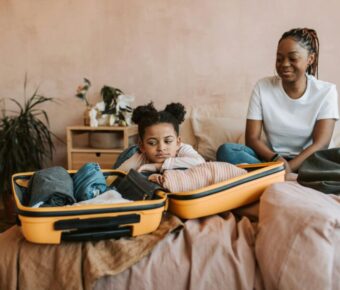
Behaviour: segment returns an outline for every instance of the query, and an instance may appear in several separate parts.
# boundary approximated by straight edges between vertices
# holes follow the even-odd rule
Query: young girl
[[[217,160],[233,163],[254,163],[268,161],[282,160],[285,164],[287,172],[296,172],[304,160],[317,150],[328,148],[334,128],[335,122],[338,118],[337,91],[335,85],[315,78],[318,71],[319,41],[315,31],[307,28],[293,29],[284,33],[278,43],[276,62],[276,69],[278,76],[264,78],[257,83],[253,91],[249,105],[246,128],[246,146],[238,144],[224,144],[217,150]],[[262,126],[267,138],[267,144],[261,138]]]
[[[140,172],[162,172],[167,169],[185,168],[189,168],[205,162],[205,160],[195,151],[191,145],[181,143],[181,139],[179,135],[179,124],[183,122],[186,111],[183,105],[179,103],[171,103],[162,111],[156,111],[152,102],[146,105],[137,107],[132,114],[132,121],[138,125],[139,141],[139,147],[133,155],[127,159],[124,151],[119,159],[119,163],[117,169],[124,171],[128,171],[134,168]]]

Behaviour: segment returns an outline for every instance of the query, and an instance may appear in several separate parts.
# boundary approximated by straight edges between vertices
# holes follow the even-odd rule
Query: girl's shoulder
[[[193,148],[193,146],[189,144],[185,143],[181,143],[179,147],[179,150],[192,150]]]
[[[197,152],[192,145],[184,143],[181,143],[178,150],[178,154],[181,155],[192,154]]]

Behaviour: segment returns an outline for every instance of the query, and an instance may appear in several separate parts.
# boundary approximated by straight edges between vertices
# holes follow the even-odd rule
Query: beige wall
[[[58,98],[58,104],[47,106],[53,131],[65,140],[65,126],[81,124],[84,105],[74,95],[75,89],[85,76],[94,83],[90,93],[90,99],[94,104],[98,99],[98,92],[103,84],[115,86],[136,97],[135,106],[153,99],[159,108],[170,101],[180,101],[187,105],[235,99],[246,102],[253,86],[257,79],[274,73],[275,50],[278,39],[283,32],[291,28],[305,26],[315,28],[319,34],[321,48],[319,78],[340,84],[339,66],[340,34],[338,34],[340,2],[336,0],[321,1],[233,0],[66,0],[52,1],[42,0],[0,0],[0,97],[13,97],[21,100],[24,76],[27,71],[31,90],[40,83],[40,92],[48,96]],[[66,165],[66,146],[59,143],[54,164]]]

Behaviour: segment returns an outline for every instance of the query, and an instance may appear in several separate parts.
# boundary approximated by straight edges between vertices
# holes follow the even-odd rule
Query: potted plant
[[[13,223],[15,219],[15,208],[11,188],[11,176],[15,173],[29,171],[35,171],[42,168],[45,160],[53,158],[54,145],[53,138],[56,137],[49,129],[49,120],[46,111],[38,107],[45,103],[52,101],[52,98],[46,97],[39,94],[37,89],[30,98],[24,100],[23,106],[16,99],[8,99],[17,105],[18,111],[3,110],[0,120],[0,193],[3,199],[6,218],[9,223]],[[26,81],[25,79],[24,92],[26,92]]]
[[[93,127],[97,127],[99,125],[108,126],[127,126],[131,125],[131,117],[133,109],[132,109],[131,105],[134,100],[134,97],[125,95],[120,89],[105,85],[101,88],[100,94],[103,100],[99,102],[94,105],[94,106],[89,103],[87,96],[88,92],[91,86],[90,80],[84,77],[84,81],[83,85],[78,86],[75,96],[85,102],[86,108],[84,115],[84,124],[89,125]]]
[[[109,86],[103,86],[100,93],[103,99],[105,105],[105,109],[102,111],[102,115],[106,114],[110,115],[114,118],[110,123],[113,125],[123,126],[127,126],[130,124],[130,120],[127,119],[127,114],[132,113],[133,109],[129,105],[134,99],[133,97],[125,96],[123,92],[120,89]]]

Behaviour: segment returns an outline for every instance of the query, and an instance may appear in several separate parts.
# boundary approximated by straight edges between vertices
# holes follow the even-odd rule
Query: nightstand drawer
[[[67,151],[68,169],[72,169],[74,170],[78,169],[87,162],[98,162],[102,169],[111,169],[119,155],[130,146],[137,143],[138,129],[136,125],[126,127],[118,126],[102,126],[95,128],[87,126],[73,126],[67,127]]]
[[[119,155],[120,154],[114,153],[110,153],[94,152],[92,153],[75,152],[71,153],[72,157],[72,169],[79,169],[84,163],[91,162],[95,162],[99,163],[100,167],[103,169],[111,169]]]

